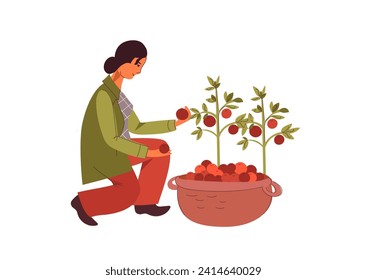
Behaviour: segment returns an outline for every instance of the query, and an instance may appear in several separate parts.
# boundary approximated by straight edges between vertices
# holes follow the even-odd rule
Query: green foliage
[[[277,120],[281,120],[285,118],[282,114],[290,112],[287,108],[280,107],[280,103],[269,102],[270,113],[266,115],[264,104],[264,100],[267,95],[265,86],[261,91],[257,87],[253,87],[253,90],[256,96],[250,99],[253,101],[258,102],[252,110],[255,113],[261,115],[261,120],[257,121],[249,114],[249,118],[245,118],[245,115],[242,115],[237,118],[238,122],[245,122],[245,125],[241,123],[242,131],[242,135],[245,135],[255,125],[261,127],[261,140],[257,140],[252,137],[250,132],[250,140],[246,137],[242,137],[243,139],[236,144],[241,146],[243,151],[247,148],[250,141],[258,144],[262,147],[263,159],[263,173],[266,174],[266,147],[270,140],[274,138],[277,135],[282,135],[286,138],[291,140],[294,139],[293,133],[299,130],[299,128],[292,128],[292,124],[289,124],[283,127],[280,132],[275,133],[267,138],[267,129],[266,122],[272,118]]]
[[[255,94],[250,100],[257,102],[251,110],[255,114],[256,118],[250,113],[244,113],[237,116],[235,120],[221,126],[221,111],[226,108],[233,110],[239,109],[239,103],[243,103],[243,99],[239,97],[235,97],[233,92],[228,93],[226,90],[223,94],[223,98],[218,98],[218,89],[221,85],[219,76],[215,80],[208,76],[207,79],[210,85],[204,89],[207,91],[215,91],[206,98],[206,102],[202,103],[200,110],[196,108],[191,108],[191,119],[194,119],[197,127],[191,134],[196,136],[197,140],[201,139],[204,133],[213,134],[217,140],[217,163],[219,166],[220,160],[220,135],[231,125],[237,125],[241,130],[242,139],[237,144],[244,150],[248,148],[250,142],[254,142],[258,144],[262,147],[263,157],[263,173],[266,173],[266,147],[270,140],[276,136],[281,135],[290,140],[294,139],[294,134],[300,128],[293,128],[291,124],[286,125],[279,131],[267,137],[267,133],[270,129],[265,125],[270,119],[281,120],[285,118],[284,114],[289,113],[288,109],[280,106],[279,102],[275,103],[271,101],[267,106],[264,101],[267,95],[265,85],[261,90],[254,86],[253,90]],[[203,123],[205,127],[204,119],[208,116],[212,116],[215,120],[215,126],[207,128],[203,128],[199,125]],[[255,126],[261,127],[261,138],[259,135],[259,140],[255,139],[251,135],[245,136]],[[275,131],[273,126],[272,132]]]
[[[217,141],[217,163],[219,166],[220,160],[220,137],[223,132],[225,128],[232,124],[236,124],[240,127],[242,127],[242,132],[245,127],[245,123],[241,121],[232,122],[224,126],[220,126],[220,116],[223,109],[227,108],[233,110],[240,108],[237,104],[243,102],[243,99],[239,97],[235,97],[233,92],[230,93],[224,92],[222,102],[219,101],[218,93],[218,89],[221,84],[219,75],[216,80],[208,76],[207,78],[210,85],[204,89],[207,91],[214,91],[214,94],[210,94],[210,96],[205,99],[207,103],[202,103],[200,110],[196,108],[191,108],[192,116],[191,114],[191,119],[195,119],[197,129],[190,134],[195,135],[197,140],[201,139],[202,135],[207,132],[214,135]],[[204,122],[205,118],[210,115],[215,119],[215,126],[212,128],[204,128],[200,127],[201,123]]]

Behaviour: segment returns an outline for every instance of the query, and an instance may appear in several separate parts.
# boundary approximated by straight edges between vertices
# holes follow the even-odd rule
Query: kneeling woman
[[[134,205],[136,213],[141,214],[145,213],[154,216],[159,216],[165,214],[171,206],[157,206],[163,189],[168,171],[170,159],[170,152],[162,153],[158,148],[163,144],[167,144],[163,140],[148,138],[131,138],[129,133],[142,134],[153,134],[174,131],[176,127],[190,119],[190,110],[186,107],[189,116],[184,120],[170,120],[146,122],[141,122],[134,111],[133,106],[121,89],[123,80],[132,78],[141,72],[147,58],[147,51],[144,45],[138,41],[126,41],[117,48],[115,56],[107,59],[104,66],[105,71],[109,74],[103,81],[102,85],[96,90],[89,103],[84,116],[81,137],[81,163],[83,184],[89,183],[108,178],[113,184],[109,186],[80,192],[71,202],[72,207],[76,210],[81,221],[88,225],[98,225],[92,217],[100,215],[115,213]],[[142,164],[138,179],[135,174],[132,165]]]

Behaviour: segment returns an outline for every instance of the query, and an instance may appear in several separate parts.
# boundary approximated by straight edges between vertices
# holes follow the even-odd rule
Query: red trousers
[[[145,205],[158,203],[163,189],[169,168],[170,156],[151,158],[140,158],[129,156],[129,159],[132,165],[142,164],[138,179],[133,169],[129,172],[108,178],[112,183],[110,186],[84,191],[78,193],[81,202],[85,211],[90,217],[107,214],[115,213],[123,210],[133,205]],[[162,139],[138,138],[133,140],[149,147],[149,149],[158,149],[160,145],[165,143]]]

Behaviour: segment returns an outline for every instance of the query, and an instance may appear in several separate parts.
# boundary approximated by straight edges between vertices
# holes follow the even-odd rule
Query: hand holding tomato
[[[164,149],[158,148],[160,149],[149,149],[147,153],[147,157],[152,157],[150,158],[157,157],[161,157],[168,156],[172,153],[171,152],[169,149],[166,153]],[[163,149],[163,153],[162,151]]]
[[[190,120],[191,115],[191,111],[190,110],[186,105],[185,108],[181,108],[177,110],[176,115],[177,119],[176,122],[176,126],[178,126]]]

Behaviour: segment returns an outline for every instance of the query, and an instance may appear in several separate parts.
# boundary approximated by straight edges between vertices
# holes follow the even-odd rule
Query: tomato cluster
[[[260,126],[256,125],[253,125],[250,129],[249,131],[250,135],[254,137],[258,137],[262,134],[262,130]],[[279,134],[274,137],[274,142],[278,145],[280,145],[284,143],[284,139],[285,140],[283,135]],[[267,126],[271,129],[273,129],[277,127],[278,123],[276,119],[271,118],[267,123]]]
[[[205,126],[209,127],[213,127],[217,122],[216,118],[214,116],[210,115],[206,116],[205,116],[203,120]],[[227,119],[231,117],[232,116],[232,112],[230,109],[226,108],[221,111],[222,118]],[[231,124],[228,128],[228,132],[233,135],[237,133],[239,131],[239,127],[235,124]]]
[[[201,164],[196,166],[194,172],[189,172],[181,177],[184,179],[191,180],[208,181],[231,182],[253,182],[262,180],[268,177],[264,173],[257,172],[257,168],[253,165],[246,165],[245,163],[241,162],[225,164],[222,164],[218,166],[209,160],[204,160]]]

